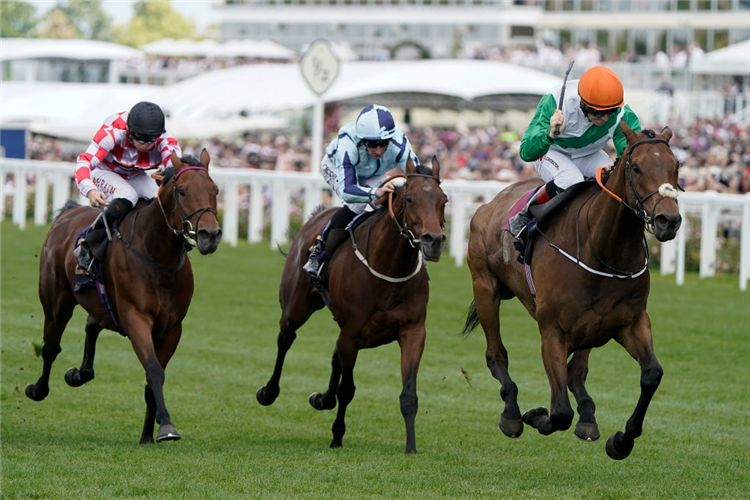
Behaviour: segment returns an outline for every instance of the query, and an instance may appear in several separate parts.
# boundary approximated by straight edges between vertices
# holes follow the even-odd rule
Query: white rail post
[[[450,253],[455,259],[456,266],[463,267],[464,255],[464,246],[466,227],[466,203],[467,197],[466,193],[460,192],[452,192],[450,199],[451,226],[450,245]]]
[[[745,203],[742,208],[740,246],[740,253],[739,286],[741,291],[746,291],[748,279],[750,279],[750,193],[744,194]]]
[[[271,249],[275,249],[277,244],[281,245],[287,243],[287,235],[289,227],[289,207],[290,199],[288,186],[282,181],[278,180],[273,182],[272,187],[272,209],[271,232],[270,245]]]
[[[677,244],[675,240],[666,241],[661,243],[661,250],[660,271],[661,275],[665,275],[675,273],[676,265],[676,258]]]
[[[48,186],[47,173],[39,170],[36,174],[34,213],[34,224],[38,226],[44,225],[48,222],[47,201]]]
[[[238,214],[239,210],[238,193],[238,182],[235,178],[225,181],[223,188],[224,202],[224,209],[222,229],[223,240],[229,243],[232,247],[236,247],[238,243]]]
[[[248,243],[259,243],[262,239],[263,222],[264,210],[264,200],[263,185],[260,180],[253,180],[250,184],[250,192],[248,238]]]
[[[677,245],[676,270],[676,283],[679,287],[684,284],[685,277],[686,253],[686,247],[687,235],[690,230],[690,225],[685,205],[681,204],[679,208],[682,219],[681,229],[677,233],[676,241]]]
[[[63,172],[56,172],[53,177],[53,196],[52,205],[53,217],[65,204],[71,196],[71,175]]]
[[[705,202],[702,207],[701,235],[700,242],[700,267],[699,274],[700,278],[711,277],[715,276],[716,259],[717,221],[718,210],[715,202],[719,194],[715,191],[707,191],[705,194]]]
[[[309,219],[316,207],[322,204],[322,199],[321,190],[315,180],[312,179],[304,184],[304,202],[303,223]]]
[[[27,201],[26,186],[26,171],[20,167],[14,168],[14,183],[15,191],[13,199],[13,221],[22,231],[26,226],[26,205]]]

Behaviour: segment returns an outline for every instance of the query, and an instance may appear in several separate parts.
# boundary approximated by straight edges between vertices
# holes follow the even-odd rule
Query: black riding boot
[[[335,213],[328,224],[317,238],[309,250],[310,251],[309,258],[303,268],[312,278],[317,278],[321,270],[321,262],[324,258],[324,254],[327,238],[332,229],[345,229],[349,223],[357,214],[351,211],[348,207],[344,206]]]
[[[528,217],[530,219],[530,210],[532,206],[545,203],[563,190],[555,185],[554,181],[549,181],[546,185],[538,190],[528,201],[524,208],[517,214],[512,217],[509,221],[510,231],[513,236],[520,242],[525,241],[525,231]]]
[[[106,249],[107,233],[107,227],[111,230],[123,219],[133,206],[129,200],[122,198],[118,198],[111,201],[101,217],[100,215],[87,233],[84,240],[81,243],[76,253],[76,257],[80,266],[84,269],[88,270],[92,261],[92,254],[101,261],[104,257]],[[106,218],[107,225],[104,224],[104,218]]]

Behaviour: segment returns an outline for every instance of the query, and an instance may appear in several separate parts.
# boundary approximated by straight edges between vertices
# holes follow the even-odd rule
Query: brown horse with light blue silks
[[[316,410],[330,410],[338,406],[338,413],[332,427],[333,437],[330,448],[340,448],[346,428],[345,412],[355,393],[353,373],[358,351],[397,341],[401,350],[402,391],[400,397],[400,406],[406,427],[406,453],[416,453],[415,422],[418,407],[417,390],[417,375],[426,337],[425,325],[429,292],[428,276],[422,260],[438,261],[446,238],[443,231],[446,196],[440,186],[440,163],[433,157],[432,169],[413,165],[411,159],[407,160],[405,182],[393,194],[386,209],[377,210],[352,230],[325,264],[327,288],[318,291],[302,268],[307,259],[307,250],[336,211],[332,209],[315,214],[303,227],[292,243],[283,271],[279,293],[282,311],[277,339],[278,352],[273,373],[267,384],[258,389],[256,396],[261,405],[271,405],[280,393],[279,383],[285,358],[296,337],[296,331],[303,326],[312,314],[327,305],[321,295],[329,293],[329,304],[340,329],[331,361],[332,370],[327,391],[310,395],[309,402]],[[331,233],[326,246],[326,253],[332,250],[335,233]]]
[[[156,442],[180,439],[165,405],[163,391],[166,366],[174,353],[182,335],[182,322],[188,311],[194,288],[192,268],[186,254],[188,248],[196,246],[201,254],[211,254],[217,249],[222,234],[216,215],[218,189],[208,173],[209,155],[204,148],[200,158],[172,158],[173,169],[167,171],[155,200],[138,203],[116,228],[112,242],[108,244],[103,265],[103,281],[96,286],[80,285],[82,271],[77,266],[73,251],[78,235],[96,219],[99,210],[69,202],[52,224],[42,248],[40,262],[39,294],[44,312],[43,372],[37,382],[26,387],[25,394],[34,401],[42,401],[49,394],[49,380],[52,364],[61,350],[61,338],[77,304],[87,311],[85,350],[80,368],[70,368],[65,374],[65,382],[72,387],[78,387],[94,379],[94,356],[98,335],[105,328],[127,336],[146,373],[145,399],[147,407],[140,443],[153,443],[155,422],[159,423]]]
[[[629,456],[642,427],[649,404],[660,383],[663,371],[653,351],[651,324],[646,308],[650,285],[644,230],[650,230],[660,242],[674,239],[681,222],[677,196],[679,164],[668,144],[673,132],[667,127],[659,135],[651,131],[633,132],[623,120],[620,126],[627,139],[627,148],[605,180],[600,169],[597,182],[587,182],[558,196],[564,204],[545,217],[543,205],[532,210],[537,219],[537,233],[532,256],[523,264],[518,261],[513,238],[506,229],[508,212],[529,190],[543,183],[540,179],[525,180],[510,186],[478,210],[472,220],[468,251],[468,262],[472,277],[474,298],[464,329],[467,334],[481,323],[487,342],[486,359],[489,370],[501,384],[500,394],[505,404],[499,423],[500,430],[509,437],[520,437],[525,423],[545,435],[570,428],[574,417],[567,391],[573,393],[580,416],[574,432],[582,440],[593,441],[599,438],[594,402],[585,388],[590,351],[614,338],[641,366],[641,393],[638,403],[623,432],[617,432],[608,438],[605,448],[611,458],[619,460]],[[517,296],[537,323],[541,335],[542,357],[551,390],[551,408],[534,408],[522,416],[517,401],[518,388],[508,373],[508,354],[500,336],[499,312],[500,302]]]

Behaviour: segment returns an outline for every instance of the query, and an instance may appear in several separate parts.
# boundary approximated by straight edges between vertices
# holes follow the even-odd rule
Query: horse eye
[[[633,163],[634,164],[631,164],[632,171],[637,174],[641,172],[641,171],[637,164]]]
[[[178,190],[178,195],[183,198],[186,196],[184,189],[180,188]]]
[[[410,197],[406,197],[406,200],[407,204],[413,204],[413,199]]]

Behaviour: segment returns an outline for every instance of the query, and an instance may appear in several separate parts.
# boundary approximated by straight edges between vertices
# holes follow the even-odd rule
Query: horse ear
[[[201,153],[200,158],[200,163],[207,169],[209,165],[210,160],[210,156],[207,150],[204,148]]]
[[[620,130],[624,135],[626,139],[628,144],[634,144],[637,140],[637,135],[628,125],[625,120],[620,120]]]
[[[405,172],[407,175],[416,173],[418,171],[417,170],[411,158],[411,154],[407,156],[406,168]]]
[[[433,156],[432,159],[431,163],[432,167],[432,176],[439,180],[440,178],[440,164],[436,156]]]
[[[668,142],[671,140],[673,134],[671,129],[667,126],[665,126],[662,130],[660,134],[659,134],[661,138]]]
[[[178,155],[173,152],[171,156],[171,161],[174,171],[176,172],[183,168],[183,165]]]

